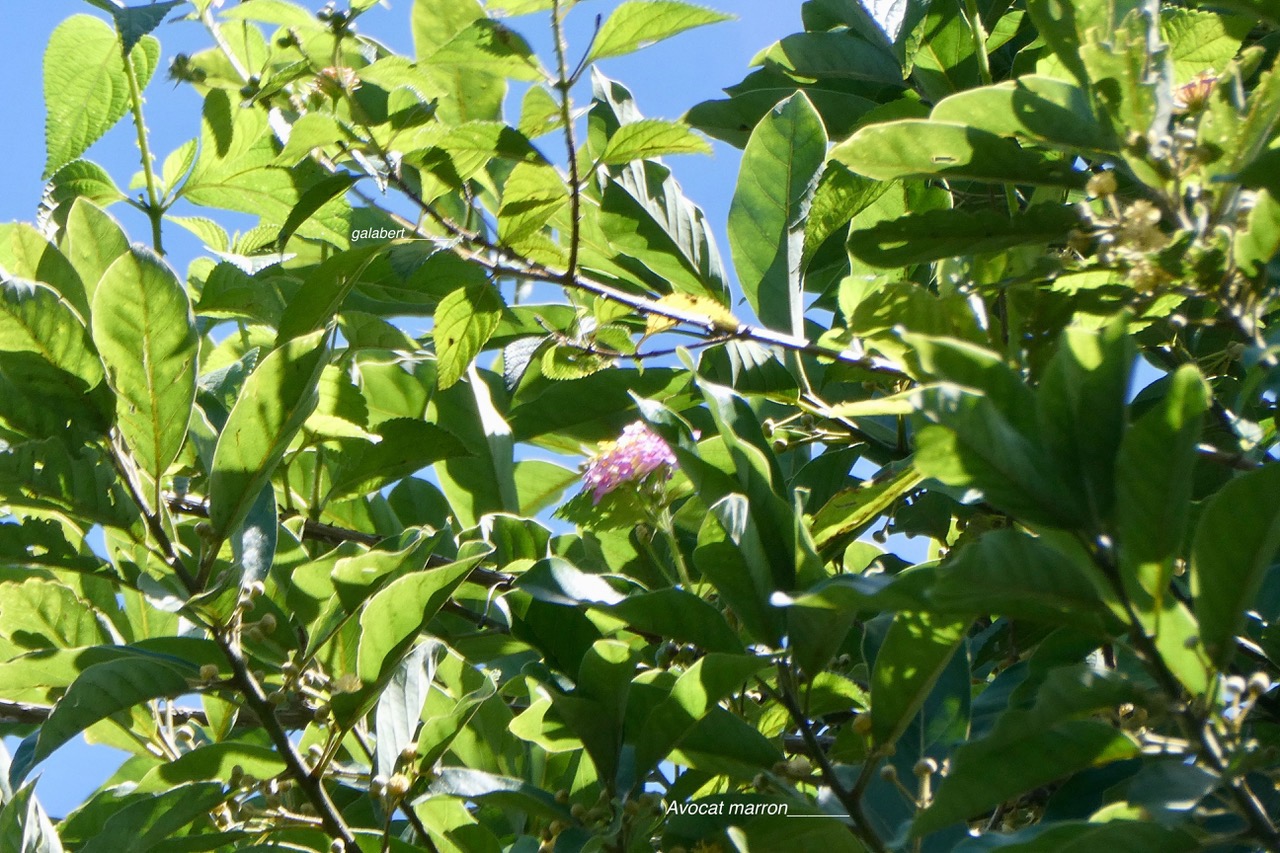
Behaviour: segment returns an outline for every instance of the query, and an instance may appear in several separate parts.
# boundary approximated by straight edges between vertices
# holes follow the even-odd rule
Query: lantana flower
[[[588,461],[583,477],[584,484],[592,493],[593,504],[598,504],[603,497],[625,483],[639,483],[656,473],[664,479],[670,479],[677,460],[669,445],[644,423],[638,421],[625,427],[621,436],[615,441],[601,442],[596,454]]]

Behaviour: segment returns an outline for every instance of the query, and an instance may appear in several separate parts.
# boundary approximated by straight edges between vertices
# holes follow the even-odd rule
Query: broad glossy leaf
[[[25,739],[15,756],[10,772],[11,782],[21,782],[33,767],[94,723],[146,701],[163,697],[175,697],[190,690],[189,682],[197,673],[194,667],[182,667],[178,661],[130,656],[91,665],[78,675],[39,730]]]
[[[895,617],[876,656],[871,676],[871,705],[872,735],[878,745],[892,745],[905,731],[932,691],[936,682],[965,638],[970,622],[922,613],[900,613]]]
[[[403,418],[384,421],[377,428],[377,444],[360,444],[345,452],[337,469],[329,492],[330,500],[339,500],[375,492],[442,459],[467,455],[467,450],[455,436],[437,425],[414,419]]]
[[[251,506],[243,523],[231,533],[231,542],[234,559],[241,569],[240,584],[241,588],[248,588],[256,582],[264,582],[275,558],[279,532],[279,519],[274,486],[268,481]]]
[[[92,300],[99,283],[112,263],[130,250],[129,240],[118,222],[89,199],[81,198],[75,201],[68,215],[63,249],[67,258],[74,267],[81,280],[88,299]]]
[[[875,267],[892,268],[954,257],[993,253],[1024,245],[1063,243],[1080,223],[1078,211],[1072,206],[1043,204],[1011,216],[988,210],[943,209],[914,213],[851,232],[848,244],[849,251],[862,261]]]
[[[44,177],[48,177],[65,164],[78,157],[123,117],[129,109],[129,86],[120,39],[112,28],[94,16],[76,14],[64,20],[51,35],[44,59],[44,94],[46,109],[46,159]],[[160,51],[158,42],[147,37],[130,51],[129,58],[141,89],[149,80],[157,65]]]
[[[117,395],[117,425],[138,463],[158,487],[163,475],[177,455],[185,439],[195,395],[198,343],[192,311],[185,289],[171,268],[158,256],[138,245],[110,264],[94,293],[92,328],[94,341],[107,369],[108,380]]]
[[[1088,174],[1072,169],[1071,161],[1022,147],[1012,139],[963,124],[928,120],[908,119],[864,127],[832,150],[830,156],[860,174],[880,181],[912,177],[954,179],[984,182],[1076,187],[1084,186]]]
[[[712,653],[701,658],[680,675],[671,689],[670,695],[653,709],[645,720],[636,743],[636,763],[641,772],[656,766],[720,701],[742,689],[749,678],[769,663],[757,656]]]
[[[724,615],[712,605],[690,592],[675,587],[640,593],[633,593],[608,607],[608,611],[638,629],[691,644],[708,651],[733,654],[741,652],[742,646],[726,622]]]
[[[1174,561],[1181,552],[1190,513],[1196,455],[1195,448],[1200,439],[1203,420],[1209,406],[1210,390],[1196,366],[1184,365],[1170,376],[1165,396],[1125,431],[1116,465],[1116,517],[1122,576],[1127,591],[1142,612],[1145,604],[1160,612],[1174,568]]]
[[[425,702],[435,677],[437,654],[443,650],[443,645],[437,641],[429,640],[415,647],[399,664],[378,701],[375,714],[376,724],[376,771],[388,778],[394,773],[402,751],[412,742],[420,724]]]
[[[1038,444],[1019,431],[988,397],[979,397],[952,387],[926,392],[918,406],[932,423],[920,429],[916,436],[915,467],[923,474],[950,486],[976,490],[995,506],[1033,521],[1069,528],[1081,524],[1086,515],[1079,496],[1065,486]]]
[[[496,287],[486,282],[457,289],[441,300],[435,314],[435,325],[432,331],[438,365],[438,382],[441,389],[450,387],[461,378],[497,328],[503,309],[503,301]]]
[[[475,566],[489,552],[483,550],[444,566],[417,571],[392,581],[372,597],[360,615],[359,661],[358,674],[365,684],[377,684],[391,677],[403,654],[419,633],[431,620]]]
[[[1105,635],[1104,618],[1110,608],[1120,609],[1105,579],[1088,561],[1086,555],[1063,553],[1047,541],[1014,530],[1002,530],[988,533],[960,550],[940,566],[937,581],[927,592],[929,601],[945,612],[979,615],[998,614],[1015,618],[1076,625],[1084,630]]]
[[[6,799],[0,813],[0,848],[13,853],[63,853],[63,847],[56,829],[35,794],[35,781],[24,785]],[[6,779],[5,788],[9,787]]]
[[[1099,529],[1111,513],[1115,498],[1115,463],[1124,433],[1126,418],[1125,401],[1136,354],[1124,317],[1098,331],[1069,327],[1063,332],[1056,352],[1044,370],[1036,400],[1039,430],[1047,456],[1078,503],[1082,505],[1094,529]]]
[[[156,794],[187,783],[211,780],[230,781],[235,767],[240,767],[242,772],[260,779],[270,778],[285,771],[284,760],[270,747],[234,742],[205,744],[185,753],[173,761],[164,763],[149,771],[140,779],[136,790],[141,793]]]
[[[920,485],[923,478],[913,467],[908,466],[891,477],[842,491],[831,498],[814,516],[810,527],[816,548],[823,549],[841,537],[862,532],[903,497]]]
[[[644,119],[639,121],[623,125],[614,133],[601,157],[602,162],[612,165],[622,165],[638,159],[650,159],[666,155],[681,154],[711,154],[711,146],[684,124],[656,119]]]
[[[20,583],[0,583],[0,633],[19,647],[30,649],[87,647],[110,641],[90,603],[68,586],[53,581],[32,578]]]
[[[1012,833],[984,833],[981,837],[966,840],[955,848],[955,853],[1067,853],[1088,850],[1124,850],[1128,853],[1188,853],[1201,848],[1199,842],[1183,829],[1135,820],[1109,820],[1102,822],[1078,821],[1047,822]]]
[[[89,313],[89,304],[84,283],[69,259],[40,232],[26,222],[0,224],[0,269],[10,276],[39,282],[53,289],[87,322]]]
[[[1003,136],[1016,136],[1035,142],[1069,150],[1113,151],[1119,144],[1110,130],[1098,121],[1085,91],[1075,84],[1051,78],[1026,75],[1012,81],[965,91],[949,96],[937,104],[930,115],[931,120],[968,125]]]
[[[317,403],[316,385],[329,354],[329,335],[324,332],[316,332],[287,342],[269,354],[248,378],[218,439],[210,480],[210,520],[219,539],[226,537],[243,521],[282,458],[290,442]]]
[[[431,794],[446,795],[476,802],[491,802],[553,819],[569,820],[569,808],[558,803],[553,795],[536,786],[522,780],[461,767],[449,767],[440,772],[431,786]]]
[[[616,8],[605,21],[593,42],[587,58],[588,62],[630,53],[693,28],[723,21],[731,20],[731,16],[705,8],[673,0],[628,0]]]
[[[1280,549],[1280,503],[1275,499],[1280,493],[1280,464],[1271,463],[1235,478],[1209,499],[1201,511],[1192,546],[1191,559],[1191,579],[1196,613],[1204,644],[1215,664],[1225,666],[1235,653],[1234,636],[1240,632],[1266,573]]]
[[[1047,727],[1014,730],[1007,733],[998,729],[989,737],[961,746],[953,756],[951,770],[930,805],[914,822],[911,833],[917,838],[971,817],[1027,791],[1089,768],[1135,757],[1140,754],[1140,748],[1129,736],[1108,723],[1092,720],[1069,720]]]
[[[172,849],[173,839],[184,828],[195,821],[205,821],[213,808],[223,802],[229,795],[222,782],[204,781],[178,786],[159,794],[142,798],[120,809],[105,822],[101,831],[79,849],[85,853],[111,853],[126,849],[143,853]]]
[[[33,353],[56,367],[84,381],[86,389],[97,385],[104,377],[102,363],[94,350],[87,330],[68,304],[55,290],[41,283],[0,275],[0,351],[15,353]]]
[[[770,112],[755,129],[745,149],[728,221],[729,242],[741,286],[750,304],[766,327],[794,331],[801,322],[803,309],[799,266],[803,242],[803,217],[818,174],[826,157],[827,138],[822,122],[806,96],[796,94]]]

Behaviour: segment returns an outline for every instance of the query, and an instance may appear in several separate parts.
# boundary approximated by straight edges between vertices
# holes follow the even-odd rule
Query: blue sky
[[[646,116],[675,118],[700,101],[719,96],[721,89],[743,78],[751,57],[774,40],[800,29],[800,3],[789,0],[699,0],[704,4],[738,16],[737,20],[687,34],[629,57],[607,60],[599,65],[605,74],[630,86]],[[0,140],[0,222],[34,219],[42,188],[44,110],[40,69],[45,45],[57,22],[74,13],[102,14],[81,0],[6,3],[4,27],[0,27],[0,72],[8,90],[7,126]],[[62,816],[90,793],[117,767],[121,754],[109,749],[76,744],[63,749],[40,768],[39,795],[51,815]],[[724,226],[738,168],[738,151],[717,141],[713,157],[679,157],[671,162],[688,195],[706,209],[728,263]],[[192,89],[174,86],[159,73],[146,93],[146,112],[158,161],[198,132],[201,101]],[[125,187],[139,167],[133,129],[126,119],[85,155],[106,167],[120,186]],[[403,53],[412,52],[408,23],[412,0],[389,0],[362,18],[361,30]],[[162,73],[176,54],[206,48],[207,36],[196,23],[180,22],[164,25],[154,34],[162,41]],[[571,54],[581,53],[596,14],[608,14],[618,0],[582,2],[569,18]],[[165,232],[174,265],[182,271],[200,247],[173,226]],[[514,25],[544,55],[549,46],[545,14],[515,20]],[[142,216],[123,204],[112,209],[135,239],[145,239],[149,232]],[[314,10],[324,3],[301,3]]]

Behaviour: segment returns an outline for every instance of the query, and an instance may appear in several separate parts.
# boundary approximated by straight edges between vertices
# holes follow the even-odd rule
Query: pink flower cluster
[[[592,491],[593,503],[597,504],[604,496],[624,483],[640,481],[652,473],[664,469],[665,476],[669,479],[677,460],[667,443],[642,422],[636,422],[627,426],[618,440],[600,443],[598,452],[588,463],[583,477],[585,486]]]

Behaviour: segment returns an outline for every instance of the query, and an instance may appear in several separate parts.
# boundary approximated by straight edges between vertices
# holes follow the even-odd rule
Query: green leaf
[[[645,719],[636,741],[636,779],[644,779],[698,723],[725,698],[740,691],[750,677],[768,664],[767,660],[758,656],[711,653],[701,658],[679,676],[666,699],[657,704]]]
[[[490,552],[487,548],[450,564],[408,574],[389,583],[370,599],[361,614],[357,673],[364,684],[379,684],[392,676],[404,653],[475,566]]]
[[[330,488],[328,500],[339,500],[373,493],[442,459],[468,455],[465,446],[452,434],[439,426],[419,420],[405,418],[384,421],[377,427],[378,443],[370,445],[361,445],[344,452]]]
[[[497,21],[481,18],[472,22],[431,54],[431,66],[455,77],[476,73],[532,82],[545,79],[537,59],[530,46],[519,34]]]
[[[557,802],[553,795],[523,780],[460,767],[451,767],[443,769],[431,784],[430,790],[432,795],[445,795],[471,801],[487,803],[553,819],[569,820],[569,808]]]
[[[99,383],[104,377],[102,363],[92,347],[87,330],[66,302],[51,288],[39,283],[5,276],[0,272],[0,351],[15,353],[33,353],[54,366],[84,381],[86,388],[91,388]]]
[[[1271,463],[1234,479],[1209,499],[1200,514],[1191,550],[1191,578],[1195,614],[1199,622],[1204,645],[1214,663],[1224,668],[1235,653],[1234,637],[1241,631],[1266,574],[1280,548],[1280,503],[1274,499],[1280,492],[1280,464]]]
[[[109,817],[100,831],[79,849],[84,853],[112,853],[125,849],[139,853],[173,849],[173,838],[185,827],[196,821],[205,821],[212,810],[230,796],[221,782],[207,782],[203,781],[179,786],[163,792],[142,798],[121,808]]]
[[[95,291],[92,320],[93,339],[106,366],[109,383],[117,395],[117,425],[134,456],[156,487],[184,444],[195,395],[198,343],[192,311],[185,289],[174,272],[160,257],[138,245],[110,265]]]
[[[517,246],[540,231],[554,215],[569,204],[568,188],[557,170],[548,164],[534,163],[518,163],[512,170],[503,187],[501,205],[498,212],[499,236],[504,245]]]
[[[332,200],[345,194],[358,180],[357,176],[347,173],[338,173],[321,179],[305,191],[291,210],[280,230],[277,245],[282,251],[299,228],[303,225]]]
[[[72,683],[39,730],[25,739],[16,754],[10,772],[10,782],[21,782],[33,767],[94,723],[146,701],[164,697],[175,697],[191,690],[188,681],[196,676],[195,668],[182,669],[176,661],[131,656],[90,665]]]
[[[913,467],[907,466],[889,478],[842,491],[833,496],[814,516],[810,528],[817,549],[825,548],[841,537],[862,532],[904,496],[919,486],[923,478]]]
[[[0,224],[0,278],[5,274],[18,278],[40,282],[58,293],[82,319],[87,320],[89,313],[89,304],[84,283],[67,257],[42,234],[27,223]]]
[[[274,487],[268,481],[251,506],[243,524],[233,530],[231,537],[233,559],[241,567],[240,582],[241,588],[247,589],[257,582],[265,580],[275,558],[279,532],[279,520]]]
[[[430,640],[417,646],[399,664],[378,701],[376,709],[376,772],[388,778],[394,773],[402,751],[414,740],[429,692],[435,679],[437,653],[443,651],[443,644]]]
[[[612,165],[624,165],[634,160],[647,159],[674,154],[711,154],[711,146],[684,124],[656,119],[644,119],[623,125],[614,133],[600,159],[604,163]]]
[[[266,356],[249,377],[219,437],[214,456],[209,488],[210,520],[218,540],[223,539],[240,525],[270,479],[292,439],[316,405],[318,380],[329,355],[329,335],[324,332],[315,332],[289,341]]]
[[[57,170],[46,185],[46,195],[43,204],[51,204],[54,221],[62,225],[71,206],[77,199],[84,198],[102,206],[106,206],[125,199],[125,195],[116,185],[107,171],[97,164],[83,158],[71,161]]]
[[[970,623],[922,613],[900,613],[895,617],[876,656],[871,676],[871,734],[877,744],[886,747],[895,743],[903,734],[932,691],[935,684],[963,642]]]
[[[1079,212],[1071,205],[1041,204],[1012,216],[988,210],[941,209],[911,214],[851,232],[848,244],[849,251],[861,260],[876,267],[893,268],[948,258],[998,252],[1018,246],[1033,244],[1065,243],[1071,232],[1079,223]]]
[[[989,737],[961,746],[952,757],[952,768],[929,807],[916,819],[912,827],[912,835],[918,837],[972,817],[1025,792],[1086,769],[1140,756],[1141,750],[1129,736],[1108,723],[1092,720],[1070,720],[1050,726],[1025,729],[999,729]]]
[[[619,5],[602,25],[585,61],[589,62],[630,53],[693,28],[732,19],[732,16],[674,0],[628,0]]]
[[[965,91],[950,96],[937,103],[930,115],[930,120],[967,125],[1002,136],[1016,136],[1038,143],[1073,151],[1079,150],[1109,152],[1117,149],[1118,143],[1111,131],[1097,119],[1085,90],[1071,83],[1051,78],[1026,75],[1012,81]]]
[[[141,38],[155,30],[172,10],[182,4],[182,0],[163,0],[163,2],[153,2],[147,5],[111,9],[119,33],[123,49],[127,54],[139,42]]]
[[[925,389],[917,406],[932,423],[921,428],[916,436],[915,466],[922,474],[954,487],[978,490],[993,505],[1030,521],[1068,528],[1083,525],[1084,513],[1075,490],[1068,489],[1046,459],[1042,447],[1017,429],[988,396],[980,396],[951,387]]]
[[[268,223],[284,224],[308,185],[320,178],[319,167],[304,163],[292,170],[277,166],[276,142],[264,110],[237,108],[226,90],[216,89],[207,94],[203,108],[199,155],[190,175],[181,190],[181,197],[197,205],[252,214],[261,217]],[[319,216],[298,229],[302,236],[327,239],[345,248],[350,233],[336,232]]]
[[[277,340],[285,341],[321,329],[340,311],[345,301],[369,268],[386,249],[381,244],[342,252],[312,268],[306,277],[300,292],[290,300],[280,323]]]
[[[128,238],[118,222],[89,199],[81,198],[74,202],[67,218],[65,242],[63,246],[66,257],[74,267],[82,282],[87,297],[91,300],[107,268],[117,259],[129,251],[130,245]]]
[[[729,215],[728,230],[730,246],[742,289],[755,312],[767,327],[794,331],[802,321],[803,308],[799,277],[804,219],[815,180],[826,157],[827,138],[822,122],[809,100],[801,92],[774,108],[755,128],[745,150]]]
[[[1095,528],[1099,530],[1114,506],[1115,462],[1125,430],[1126,415],[1125,402],[1136,353],[1124,316],[1098,331],[1069,326],[1062,334],[1057,350],[1044,370],[1037,398],[1037,415],[1044,448],[1065,483],[1081,504]]]
[[[974,615],[998,614],[1014,618],[1074,625],[1086,631],[1105,635],[1103,619],[1111,606],[1120,609],[1106,583],[1081,553],[1072,558],[1046,541],[1015,530],[999,530],[987,534],[960,549],[940,567],[937,582],[928,590],[928,600],[944,612]]]
[[[1011,834],[985,833],[978,838],[968,839],[955,848],[955,853],[1069,853],[1088,850],[1123,850],[1127,853],[1190,853],[1201,848],[1199,842],[1185,830],[1135,820],[1107,820],[1103,822],[1077,821],[1046,822]]]
[[[435,314],[435,325],[432,332],[438,364],[438,383],[440,388],[449,388],[461,378],[497,328],[504,308],[501,296],[495,285],[485,282],[457,289],[441,300]]]
[[[1052,186],[1083,187],[1089,173],[1073,170],[1070,161],[1019,146],[1014,140],[961,124],[928,120],[908,119],[866,126],[833,149],[829,156],[866,177],[884,181],[910,177],[957,179],[1001,184],[1010,183]]]
[[[176,759],[159,765],[145,774],[138,782],[137,793],[157,794],[190,782],[210,780],[230,781],[235,767],[239,766],[243,773],[261,779],[270,778],[286,770],[284,760],[270,747],[233,742],[205,744],[183,754]]]
[[[54,648],[76,648],[96,645],[109,640],[90,604],[72,589],[60,583],[32,578],[20,583],[0,583],[0,614],[4,627],[0,632],[18,646],[29,649]]]
[[[742,652],[742,645],[726,622],[723,614],[712,605],[684,589],[669,588],[642,593],[634,593],[608,607],[608,611],[637,629],[675,640],[692,644],[707,651],[733,654]]]
[[[23,786],[6,799],[0,814],[0,849],[14,853],[63,853],[63,847],[56,829],[35,795],[35,781]],[[4,764],[8,765],[8,756],[4,755]],[[7,778],[3,787],[8,788]]]
[[[124,116],[129,108],[129,88],[120,41],[115,31],[99,19],[88,15],[74,15],[61,22],[52,34],[44,56],[44,96],[46,107],[46,159],[44,177],[48,178],[65,164],[77,158]],[[129,52],[129,57],[140,86],[145,86],[159,61],[159,44],[147,38]]]
[[[1168,587],[1185,540],[1193,493],[1196,448],[1210,400],[1210,388],[1194,365],[1184,365],[1169,377],[1167,393],[1150,410],[1129,427],[1122,441],[1116,467],[1116,520],[1122,577],[1127,592],[1141,613],[1158,613],[1170,591]]]
[[[1205,11],[1175,8],[1163,11],[1160,24],[1161,37],[1168,46],[1169,58],[1173,65],[1174,85],[1180,86],[1203,74],[1221,74],[1236,55],[1242,42],[1256,23],[1253,17],[1228,17]]]

